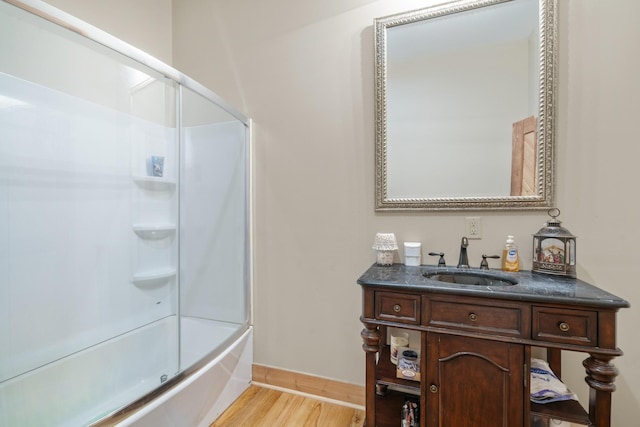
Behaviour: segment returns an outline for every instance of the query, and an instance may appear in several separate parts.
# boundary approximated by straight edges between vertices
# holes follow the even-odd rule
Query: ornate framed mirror
[[[554,125],[557,48],[556,0],[460,0],[423,9],[375,19],[376,147],[376,211],[426,210],[520,210],[549,208],[553,203],[554,177]]]

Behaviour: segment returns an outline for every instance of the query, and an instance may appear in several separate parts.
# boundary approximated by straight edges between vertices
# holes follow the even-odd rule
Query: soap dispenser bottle
[[[512,272],[518,272],[520,268],[518,249],[514,242],[514,236],[509,235],[507,238],[504,250],[502,256],[502,270]]]

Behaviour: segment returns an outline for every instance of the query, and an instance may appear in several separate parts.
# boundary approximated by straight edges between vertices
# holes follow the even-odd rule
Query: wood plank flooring
[[[303,396],[257,386],[252,384],[210,427],[312,427],[362,427],[364,419],[364,411]]]

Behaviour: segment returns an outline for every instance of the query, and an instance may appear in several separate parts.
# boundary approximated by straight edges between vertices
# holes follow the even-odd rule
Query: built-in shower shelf
[[[175,188],[176,180],[164,177],[159,177],[140,175],[134,175],[133,180],[141,187],[152,190],[167,190]]]
[[[141,238],[146,239],[161,239],[167,237],[175,232],[176,228],[175,224],[166,223],[168,224],[134,224],[133,227],[134,232]]]
[[[174,277],[176,274],[176,269],[170,268],[166,268],[164,269],[154,270],[136,274],[132,277],[132,282],[138,284],[167,279]]]

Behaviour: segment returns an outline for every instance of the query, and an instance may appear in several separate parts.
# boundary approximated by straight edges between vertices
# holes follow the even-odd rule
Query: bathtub
[[[117,424],[117,427],[131,426],[136,427],[207,427],[219,417],[231,404],[235,400],[249,387],[251,381],[252,353],[252,329],[250,326],[245,332],[220,354],[200,368],[133,414]]]
[[[182,351],[180,357],[176,352],[177,322],[176,316],[170,316],[126,334],[41,367],[0,384],[0,426],[40,427],[44,425],[65,427],[96,426],[174,427],[178,425],[187,427],[208,426],[248,387],[251,380],[252,350],[252,327],[245,325],[236,325],[193,318],[183,318],[181,323]],[[185,360],[182,366],[189,366],[176,376],[170,372],[163,375],[167,362],[177,362],[178,356]],[[120,360],[127,360],[126,373],[121,369],[114,373],[111,368]],[[143,349],[149,354],[149,347],[157,357],[144,358],[136,357],[135,353]],[[203,344],[213,348],[217,348],[196,362],[196,356],[205,354]]]

